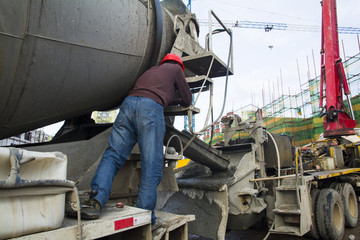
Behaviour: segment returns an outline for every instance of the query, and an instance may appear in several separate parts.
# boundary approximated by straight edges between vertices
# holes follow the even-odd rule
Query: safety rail
[[[208,52],[212,52],[212,35],[224,32],[228,33],[230,38],[230,42],[226,73],[225,89],[223,101],[222,109],[218,117],[214,121],[212,118],[212,123],[207,124],[209,120],[210,116],[210,112],[212,111],[213,107],[213,85],[210,86],[210,102],[204,126],[199,132],[196,132],[190,128],[189,129],[192,134],[196,135],[200,135],[207,129],[215,124],[221,118],[224,111],[225,107],[227,92],[228,81],[229,71],[233,72],[233,51],[232,34],[231,30],[227,28],[212,10],[209,10],[209,32],[206,36],[205,48]],[[204,86],[206,81],[209,77],[210,72],[214,62],[214,56],[213,56],[203,83],[194,102],[195,106],[197,102]],[[219,29],[212,31],[212,15],[222,27],[224,29]],[[192,112],[188,110],[188,125],[192,127]],[[188,144],[184,147],[184,151],[187,148]]]

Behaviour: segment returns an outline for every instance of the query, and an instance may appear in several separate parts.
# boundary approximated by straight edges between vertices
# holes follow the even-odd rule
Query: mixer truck
[[[353,121],[343,127],[347,131],[331,131],[326,138],[304,147],[294,147],[290,137],[271,134],[263,126],[261,110],[257,111],[255,119],[242,121],[237,114],[218,118],[223,124],[224,141],[214,147],[200,140],[194,130],[180,131],[173,127],[171,117],[187,115],[190,127],[193,115],[200,111],[194,105],[186,108],[176,105],[167,107],[163,113],[168,117],[164,142],[164,176],[158,188],[157,215],[161,224],[155,227],[150,225],[150,211],[134,208],[139,188],[141,167],[139,149],[135,146],[127,162],[115,177],[109,201],[98,220],[85,221],[80,219],[81,202],[89,196],[90,181],[104,152],[112,124],[96,124],[90,117],[92,111],[118,108],[138,77],[149,67],[158,64],[166,53],[175,53],[183,59],[188,84],[194,94],[210,90],[209,113],[211,112],[213,83],[215,78],[232,76],[232,33],[213,12],[209,11],[209,18],[218,21],[221,29],[212,30],[210,21],[204,49],[199,43],[199,26],[195,17],[180,0],[146,0],[129,1],[65,0],[9,0],[0,2],[0,111],[0,138],[4,138],[63,120],[63,126],[49,143],[0,148],[0,199],[1,221],[0,238],[41,239],[91,239],[104,237],[126,239],[187,239],[188,232],[213,239],[225,239],[226,230],[243,230],[262,220],[267,222],[271,234],[309,235],[315,239],[341,239],[346,226],[354,227],[357,223],[358,215],[356,191],[360,183],[357,161],[359,157],[358,137],[353,135]],[[211,43],[213,34],[224,34],[229,36],[228,56],[226,64],[214,54]],[[324,112],[326,124],[335,130],[337,120],[349,118],[338,103]],[[175,162],[185,156],[192,161],[174,173]],[[247,133],[248,137],[241,139],[233,138],[240,131]],[[333,0],[323,1],[325,7],[331,6],[335,12]],[[75,213],[72,219],[63,213]],[[327,87],[332,78],[326,75]],[[337,58],[337,68],[342,70]]]
[[[148,211],[133,207],[139,190],[141,163],[136,146],[128,161],[116,178],[111,197],[120,204],[109,204],[98,221],[80,221],[79,214],[82,197],[86,196],[90,179],[106,147],[111,124],[96,124],[90,117],[92,110],[104,111],[118,108],[140,75],[149,68],[157,64],[168,53],[175,53],[181,57],[186,67],[186,77],[193,93],[212,89],[212,78],[232,74],[232,69],[221,61],[212,51],[210,43],[205,49],[199,43],[199,26],[195,17],[181,1],[165,0],[107,1],[36,1],[0,1],[0,62],[1,96],[0,139],[64,120],[64,124],[50,143],[12,148],[1,148],[1,187],[0,208],[2,212],[0,238],[10,238],[23,236],[28,239],[98,238],[110,235],[136,239],[165,238],[176,236],[180,239],[187,239],[187,222],[194,220],[194,215],[181,216],[157,213],[163,224],[152,235]],[[174,154],[165,154],[164,179],[159,187],[159,191],[179,190],[171,167],[179,157]],[[171,117],[196,113],[200,111],[192,106],[185,108],[175,105],[165,109],[165,115]],[[64,213],[67,209],[77,212],[77,220],[64,217]],[[211,33],[207,42],[211,42]]]

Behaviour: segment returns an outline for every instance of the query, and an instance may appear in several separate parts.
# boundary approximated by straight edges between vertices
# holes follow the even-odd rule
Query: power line
[[[272,11],[256,8],[242,5],[242,4],[237,3],[233,3],[225,2],[222,0],[213,0],[211,1],[199,0],[207,4],[211,4],[215,2],[217,2],[215,10],[219,8],[219,5],[226,5],[230,6],[228,8],[230,9],[235,7],[240,8],[246,9],[248,10],[255,11],[272,15],[275,15],[290,18],[301,20],[309,21],[313,22],[317,22],[316,20],[307,18],[290,15],[274,11]],[[228,11],[227,11],[227,12],[231,13]]]
[[[321,26],[311,25],[303,25],[293,24],[279,23],[267,22],[245,21],[223,21],[224,25],[228,27],[247,28],[262,29],[266,31],[266,32],[270,32],[272,30],[292,31],[315,32],[321,32]],[[360,34],[360,28],[358,27],[338,27],[338,33],[341,34]],[[203,26],[208,26],[208,20],[198,20],[199,24]],[[216,22],[212,23],[213,26],[221,26]]]

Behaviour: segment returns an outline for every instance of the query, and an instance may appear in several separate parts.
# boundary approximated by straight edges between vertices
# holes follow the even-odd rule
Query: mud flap
[[[225,184],[217,191],[196,189],[192,188],[183,188],[178,192],[174,193],[169,199],[162,210],[163,211],[184,215],[191,214],[195,214],[195,221],[189,223],[189,232],[194,234],[213,239],[225,240],[225,236],[228,216],[228,188]]]

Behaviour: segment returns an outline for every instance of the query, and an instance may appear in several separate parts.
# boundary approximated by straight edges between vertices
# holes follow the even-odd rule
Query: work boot
[[[152,222],[151,226],[151,230],[153,231],[160,227],[162,224],[162,222],[160,218],[156,217],[156,219],[154,223]]]
[[[100,203],[96,200],[92,198],[90,198],[88,202],[84,205],[81,206],[81,217],[82,219],[91,220],[98,219],[100,216],[101,207]]]

